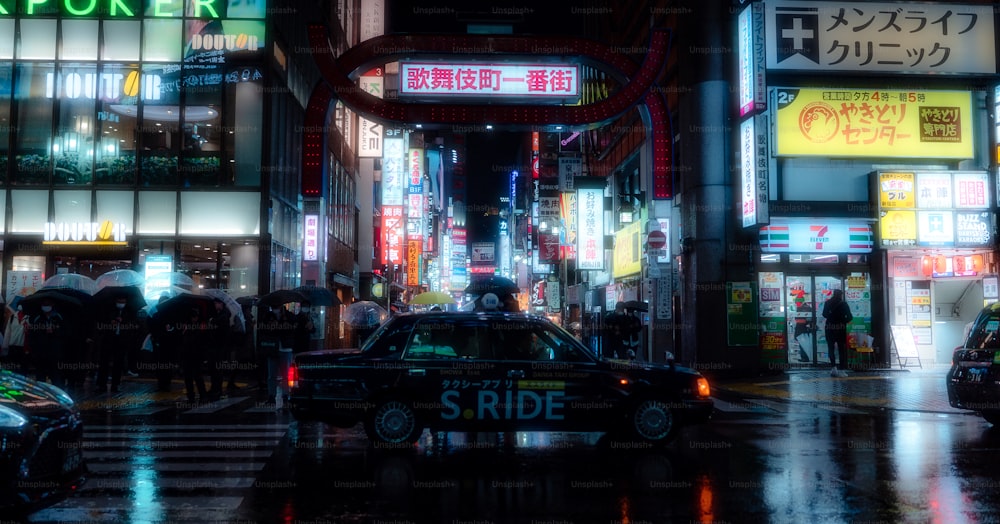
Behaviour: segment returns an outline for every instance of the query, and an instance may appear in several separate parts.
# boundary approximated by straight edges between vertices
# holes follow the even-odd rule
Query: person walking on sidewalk
[[[825,332],[832,369],[831,376],[840,377],[847,377],[846,371],[848,358],[847,335],[847,325],[853,318],[850,308],[843,297],[843,289],[834,289],[832,297],[824,303],[823,316],[826,320]],[[839,351],[840,367],[837,366],[837,355]]]

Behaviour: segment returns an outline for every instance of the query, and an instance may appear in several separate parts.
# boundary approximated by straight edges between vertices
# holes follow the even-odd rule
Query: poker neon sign
[[[114,17],[137,17],[143,10],[146,17],[163,18],[180,18],[184,13],[185,0],[145,0],[141,3],[137,0],[0,0],[0,16],[18,14],[27,16],[42,15],[48,16],[57,13],[70,17],[91,17],[101,15],[108,15]],[[187,0],[187,16],[192,18],[215,19],[227,18],[228,0]]]

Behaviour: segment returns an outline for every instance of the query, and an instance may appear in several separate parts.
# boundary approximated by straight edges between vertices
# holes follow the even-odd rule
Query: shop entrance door
[[[825,336],[825,320],[822,316],[822,306],[832,295],[833,289],[843,289],[842,277],[810,275],[800,276],[786,275],[784,288],[786,295],[789,363],[800,365],[829,365],[829,358]]]

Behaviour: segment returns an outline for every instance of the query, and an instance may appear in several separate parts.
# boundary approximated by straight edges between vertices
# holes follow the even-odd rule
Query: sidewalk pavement
[[[206,399],[198,403],[188,403],[183,380],[173,379],[170,392],[158,392],[156,379],[145,377],[123,377],[118,393],[96,393],[90,387],[91,381],[87,381],[87,387],[82,391],[78,389],[71,389],[67,391],[81,411],[127,411],[131,414],[140,414],[144,411],[155,411],[164,407],[178,407],[188,409],[197,408],[222,407],[248,398],[262,399],[260,391],[242,382],[237,382],[238,389],[231,395],[224,391],[219,400],[211,402]]]
[[[788,402],[799,402],[829,404],[857,408],[879,408],[891,410],[959,414],[972,412],[951,407],[948,402],[946,379],[949,365],[925,365],[921,368],[915,367],[849,372],[849,376],[841,378],[831,377],[829,368],[821,369],[789,370],[777,375],[747,379],[720,380],[711,384],[715,394],[726,400],[739,399],[764,399]]]

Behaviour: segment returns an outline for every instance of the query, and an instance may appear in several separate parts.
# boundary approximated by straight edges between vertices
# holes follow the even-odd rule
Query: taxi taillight
[[[293,388],[297,387],[298,379],[298,373],[297,366],[293,363],[288,367],[287,376],[287,383],[289,388]]]
[[[703,377],[699,377],[697,380],[697,394],[699,397],[708,398],[711,394],[709,383],[707,379]]]

